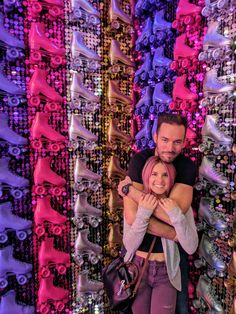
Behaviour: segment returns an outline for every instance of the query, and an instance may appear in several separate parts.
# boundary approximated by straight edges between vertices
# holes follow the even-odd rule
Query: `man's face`
[[[181,152],[183,147],[184,147],[185,135],[185,127],[182,125],[163,123],[154,138],[156,145],[156,155],[158,155],[162,161],[169,163],[173,161]]]

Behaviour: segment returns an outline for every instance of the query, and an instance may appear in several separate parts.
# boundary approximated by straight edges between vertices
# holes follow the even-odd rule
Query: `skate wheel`
[[[120,27],[120,22],[119,24],[118,20],[113,20],[111,24],[112,28],[116,29],[117,31]]]
[[[8,238],[7,234],[3,233],[0,233],[0,243],[3,244],[1,243],[6,243],[8,239]]]
[[[217,195],[218,191],[218,189],[213,187],[211,187],[209,191],[210,195],[215,196]]]
[[[55,143],[51,144],[48,146],[48,148],[49,150],[53,152],[58,152],[60,149],[60,145]]]
[[[33,14],[38,15],[42,10],[42,6],[41,4],[37,2],[33,2],[31,5],[31,10]]]
[[[10,154],[14,156],[19,156],[21,152],[20,148],[18,147],[9,147],[8,151],[9,153]]]
[[[199,151],[202,153],[207,150],[207,146],[206,145],[202,143],[202,144],[199,145]]]
[[[62,64],[63,64],[63,58],[60,56],[56,56],[52,58],[51,61],[51,66],[54,68],[56,68]]]
[[[77,183],[76,186],[76,190],[80,192],[83,192],[85,188],[83,184],[81,183]]]
[[[18,275],[16,276],[17,282],[21,285],[27,284],[25,283],[28,281],[26,276],[24,275]]]
[[[57,17],[61,15],[61,9],[55,6],[53,6],[53,7],[49,9],[49,14],[54,17]]]
[[[66,267],[64,265],[61,265],[57,266],[57,269],[58,273],[62,275],[66,273]]]
[[[179,29],[177,28],[181,25],[180,24],[178,20],[174,20],[172,23],[172,28],[177,29]]]
[[[38,107],[40,103],[40,99],[39,96],[32,96],[29,101],[29,105],[37,107],[37,105]]]
[[[13,107],[18,106],[20,103],[20,99],[17,97],[12,96],[8,97],[8,106]]]
[[[183,101],[180,106],[180,110],[188,110],[189,107],[187,102]]]
[[[175,106],[176,107],[174,102],[171,102],[169,105],[169,109],[171,110],[175,110]]]
[[[202,183],[201,182],[197,182],[195,185],[195,189],[198,191],[202,190]]]
[[[217,7],[220,11],[221,10],[227,6],[227,1],[223,0],[218,0],[217,3]]]
[[[214,50],[213,49],[212,55],[213,59],[217,60],[221,58],[222,57],[224,57],[224,54],[223,54],[221,49],[219,48]]]
[[[207,59],[207,53],[203,52],[201,52],[198,56],[198,60],[201,61],[206,61]]]
[[[46,304],[41,304],[39,307],[39,312],[43,314],[48,314],[50,311],[50,306]]]
[[[73,12],[75,18],[80,19],[82,17],[82,13],[80,9],[75,9]]]
[[[49,102],[51,103],[47,103],[46,106],[49,111],[57,111],[58,109],[58,104],[54,102]]]
[[[53,187],[51,193],[55,196],[60,196],[62,193],[62,189],[58,187],[54,187],[54,189]]]
[[[224,102],[225,100],[224,96],[220,95],[217,95],[214,100],[217,105],[218,105]]]
[[[41,58],[41,53],[37,51],[32,51],[34,52],[31,52],[30,56],[30,60],[35,63],[37,63],[41,61],[42,57]]]
[[[166,110],[165,105],[161,104],[158,108],[158,112],[162,113],[162,112],[166,111],[165,108]]]
[[[125,29],[125,33],[132,34],[134,33],[134,31],[133,27],[129,25],[129,27],[128,25]],[[147,44],[148,46],[148,41]]]
[[[88,22],[93,25],[97,25],[101,22],[100,21],[96,16],[91,15],[90,17],[89,15],[89,21]]]
[[[177,70],[178,68],[178,62],[177,61],[173,61],[170,65],[170,69],[173,70]]]
[[[53,228],[52,226],[52,233],[55,235],[61,235],[62,233],[62,228],[58,226],[54,226]]]
[[[64,310],[65,306],[63,302],[61,301],[56,301],[54,304],[54,305],[56,309],[56,310],[60,312]]]
[[[161,44],[166,38],[166,33],[161,31],[159,33],[158,31],[156,38],[158,43]]]
[[[111,72],[114,73],[118,73],[121,69],[119,65],[113,65],[111,69]]]
[[[17,238],[21,241],[25,240],[27,237],[27,232],[23,231],[17,231],[16,234]]]
[[[148,74],[145,72],[143,72],[140,76],[140,77],[142,81],[146,81],[148,78]],[[128,72],[128,74],[129,74],[129,73]]]
[[[48,278],[49,277],[51,273],[49,269],[45,267],[44,266],[40,273],[42,278]]]
[[[89,223],[92,227],[96,228],[99,224],[98,220],[96,218],[92,217],[89,219]]]
[[[191,63],[190,60],[186,59],[184,59],[181,64],[184,69],[188,68],[188,66],[189,68]]]
[[[10,192],[12,196],[16,199],[18,199],[22,198],[23,194],[24,193],[20,190],[16,189],[15,190],[11,190]]]
[[[166,74],[166,69],[163,67],[158,67],[156,71],[156,74],[158,79],[162,79]]]
[[[43,146],[41,141],[39,140],[35,140],[31,142],[33,143],[31,144],[33,149],[39,150],[42,149]]]
[[[185,25],[189,25],[194,23],[194,18],[193,17],[189,15],[190,16],[186,16],[184,19],[184,23]]]
[[[149,41],[152,45],[155,41],[155,35],[151,35],[149,38]]]
[[[99,261],[99,258],[95,255],[91,255],[89,258],[90,261],[92,265],[96,265]]]
[[[202,9],[201,13],[204,17],[208,17],[211,13],[211,12],[207,6],[206,6]]]
[[[39,227],[36,227],[35,232],[39,237],[43,236],[45,233],[45,228],[41,226],[37,226]]]
[[[7,287],[8,283],[7,279],[3,278],[0,278],[0,288],[3,289]]]
[[[43,186],[36,186],[34,192],[39,195],[42,195],[46,193],[46,188]]]
[[[6,57],[8,61],[13,61],[19,58],[20,56],[19,51],[15,48],[9,48],[8,50],[7,48]]]
[[[214,149],[213,147],[213,153],[214,155],[219,156],[221,153],[222,152],[220,148],[219,147],[215,147]]]

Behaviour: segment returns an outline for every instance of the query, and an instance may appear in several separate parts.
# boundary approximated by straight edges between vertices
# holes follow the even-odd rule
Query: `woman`
[[[144,189],[144,193],[140,191],[140,198],[136,217],[132,225],[128,225],[127,221],[130,214],[128,210],[124,213],[124,230],[123,241],[127,252],[124,259],[127,261],[132,259],[140,267],[140,273],[151,244],[153,237],[156,237],[155,245],[150,256],[148,265],[139,288],[132,307],[133,314],[141,314],[146,313],[154,314],[175,313],[176,297],[177,290],[181,291],[181,277],[179,265],[180,259],[178,247],[175,241],[170,240],[149,234],[147,230],[149,219],[155,212],[158,205],[166,212],[176,232],[177,238],[180,244],[187,253],[192,254],[196,251],[198,244],[198,237],[191,207],[188,212],[184,215],[181,210],[174,201],[167,197],[174,183],[175,175],[175,169],[173,165],[162,162],[157,156],[149,158],[144,167],[142,174]]]

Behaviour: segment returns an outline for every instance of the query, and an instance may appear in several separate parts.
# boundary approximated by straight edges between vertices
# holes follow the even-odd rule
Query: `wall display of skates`
[[[74,114],[72,113],[69,126],[69,148],[75,150],[82,147],[86,150],[94,150],[97,146],[98,137],[87,129],[82,125],[82,115]]]
[[[121,7],[119,0],[110,0],[109,13],[109,25],[108,30],[111,31],[115,31],[119,30],[125,33],[131,34],[133,33],[132,20],[130,16],[124,12],[122,8]]]
[[[71,20],[76,22],[77,21],[82,22],[86,24],[96,26],[100,24],[100,14],[98,10],[87,0],[72,0],[70,1],[71,7]]]
[[[102,217],[102,210],[97,207],[92,206],[87,200],[88,194],[84,192],[78,194],[75,202],[74,209],[74,216],[72,219],[73,223],[80,229],[81,229],[89,224],[91,227],[96,228],[102,220],[101,215]]]
[[[210,195],[214,196],[220,194],[225,194],[229,193],[230,189],[230,185],[229,181],[220,171],[215,168],[215,164],[214,161],[213,161],[208,158],[204,156],[202,160],[202,162],[199,168],[199,177],[200,181],[199,181],[195,184],[195,188],[197,191],[209,189],[209,191]]]
[[[41,243],[41,245],[39,249],[38,259],[39,263],[39,273],[42,278],[48,278],[53,270],[56,269],[59,275],[63,275],[66,274],[67,268],[70,267],[70,256],[69,254],[62,251],[54,248],[54,238],[45,238]]]
[[[32,221],[22,218],[17,215],[16,216],[13,212],[13,208],[11,202],[5,202],[0,204],[0,243],[6,243],[8,240],[8,234],[12,233],[16,233],[15,234],[18,240],[22,241],[26,239],[32,232]]]
[[[62,288],[58,286],[55,286],[53,281],[54,277],[52,274],[51,276],[50,276],[46,278],[41,278],[39,282],[39,286],[37,302],[37,310],[41,313],[46,313],[44,314],[52,313],[53,310],[63,313],[67,303],[68,303],[69,299],[69,291],[66,289]]]
[[[83,67],[85,67],[87,71],[95,71],[100,69],[101,67],[101,57],[94,51],[87,47],[87,46],[84,41],[84,38],[81,32],[77,31],[73,31],[72,35],[71,46],[71,68],[78,71],[79,70]]]
[[[29,180],[18,175],[14,173],[10,170],[9,165],[10,158],[6,157],[4,157],[0,159],[0,198],[4,193],[4,191],[10,191],[10,193],[15,199],[19,199],[21,198],[29,192]]]
[[[213,152],[213,154],[217,156],[220,155],[226,154],[232,150],[233,138],[228,135],[220,129],[219,124],[219,116],[216,114],[213,115],[207,115],[205,119],[205,122],[202,128],[201,132],[203,140],[203,141],[204,142],[199,145],[199,151],[201,152],[208,153],[206,154]]]
[[[133,60],[132,62],[129,57],[127,57],[125,53],[121,50],[120,44],[117,40],[113,39],[112,38],[111,42],[109,54],[110,64],[111,62],[110,72],[111,74],[115,74],[121,72],[123,76],[125,74],[129,76],[133,74],[134,68],[133,70],[134,66]]]
[[[14,82],[8,80],[6,76],[2,73],[0,71],[0,96],[5,104],[9,107],[15,107],[24,104],[26,101],[26,97],[24,89],[21,89],[23,88],[17,86]]]
[[[29,83],[29,96],[30,96],[28,104],[33,107],[38,107],[42,103],[41,102],[45,104],[44,108],[48,110],[49,111],[58,111],[61,107],[62,102],[63,104],[63,97],[52,87],[47,83],[47,70],[36,68],[33,74]]]
[[[67,226],[66,224],[67,220],[67,217],[61,214],[56,210],[52,208],[51,203],[51,196],[47,196],[42,198],[37,198],[37,204],[34,213],[35,234],[39,237],[41,237],[48,234],[48,233],[51,234],[59,236],[63,236],[63,234],[66,230]]]
[[[1,295],[0,309],[0,313],[3,314],[10,314],[14,313],[21,314],[34,314],[35,312],[35,307],[30,305],[27,305],[23,303],[16,300],[16,293],[14,290],[10,290],[5,293],[6,294]]]
[[[32,276],[31,274],[32,270],[32,264],[26,263],[18,260],[14,258],[13,253],[13,248],[12,246],[8,246],[3,248],[0,250],[0,288],[3,289],[7,287],[8,285],[8,277],[11,276],[15,276],[17,281],[19,285],[25,285]]]
[[[102,247],[90,241],[89,241],[88,237],[89,233],[89,229],[78,230],[77,240],[76,238],[75,244],[73,257],[76,262],[79,266],[82,266],[87,259],[90,263],[94,265],[96,264],[101,260],[102,256]]]
[[[96,95],[89,89],[83,84],[83,77],[80,73],[74,72],[72,74],[72,79],[70,87],[70,105],[71,109],[82,109],[83,112],[93,112],[100,108],[100,97]]]
[[[82,159],[77,158],[75,162],[74,171],[74,189],[82,193],[85,189],[86,190],[98,191],[101,186],[101,176],[98,174],[88,169],[84,160]]]
[[[59,18],[64,18],[64,5],[63,1],[59,0],[44,0],[40,1],[34,0],[29,0],[28,3],[28,12],[29,16],[33,16],[31,17],[35,19],[39,17],[40,17],[41,14],[45,14],[48,20],[54,21],[55,20]]]
[[[33,175],[34,179],[33,193],[37,195],[45,195],[49,194],[57,196],[59,196],[65,193],[65,190],[66,180],[51,169],[51,167],[52,157],[44,157],[46,158],[39,157],[37,162],[35,166],[34,173]]]

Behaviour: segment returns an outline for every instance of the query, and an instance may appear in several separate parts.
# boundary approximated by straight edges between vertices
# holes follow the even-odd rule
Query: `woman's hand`
[[[152,211],[153,212],[156,208],[158,204],[158,200],[154,195],[150,194],[142,194],[142,196],[141,197],[138,205],[141,207],[145,208]]]
[[[132,183],[132,181],[129,176],[126,176],[124,180],[120,181],[118,187],[118,191],[119,195],[123,197],[125,196],[122,191],[122,188],[126,185],[130,183]]]
[[[159,200],[159,206],[166,212],[167,212],[173,209],[174,208],[178,207],[177,203],[173,200],[169,198],[162,198],[160,199]]]

